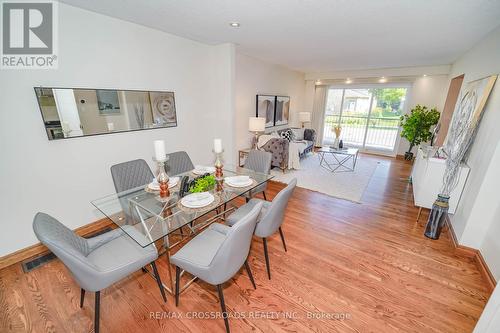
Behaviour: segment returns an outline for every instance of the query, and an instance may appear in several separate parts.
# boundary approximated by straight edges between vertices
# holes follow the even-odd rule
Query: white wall
[[[2,189],[0,196],[1,225],[0,240],[0,256],[4,255],[37,242],[31,225],[34,214],[41,210],[56,217],[72,229],[103,217],[91,206],[91,200],[113,193],[114,189],[109,169],[112,164],[143,157],[152,167],[153,139],[165,139],[168,151],[186,150],[196,163],[212,163],[212,139],[217,136],[224,138],[227,159],[232,160],[234,155],[232,126],[234,105],[231,79],[234,75],[234,49],[231,45],[210,46],[116,19],[60,4],[59,9],[59,70],[1,70],[0,75],[0,182]],[[140,89],[175,91],[178,127],[71,139],[48,142],[33,88],[35,86]]]
[[[500,82],[497,82],[490,96],[467,162],[471,169],[457,212],[452,218],[453,227],[458,239],[461,244],[475,248],[480,249],[489,267],[497,280],[500,279],[500,259],[498,255],[500,248],[500,238],[497,234],[500,230],[500,213],[498,208],[499,202],[498,186],[500,178],[499,169],[500,165],[498,160],[500,135],[499,127],[500,121]],[[500,74],[500,26],[460,58],[453,64],[450,77],[454,77],[464,73],[464,85],[468,82],[494,74]]]
[[[447,75],[437,75],[435,76],[428,76],[424,77],[422,76],[415,79],[410,90],[407,110],[409,111],[418,104],[431,108],[436,107],[439,112],[443,111],[444,106],[449,86],[450,80]],[[409,149],[409,142],[405,139],[402,138],[399,143],[397,154],[402,156]],[[415,147],[412,152],[416,153]]]
[[[421,76],[425,74],[430,76],[447,75],[450,71],[451,65],[441,65],[439,66],[422,66],[406,67],[386,68],[382,68],[354,70],[346,70],[330,72],[309,72],[305,74],[305,79],[314,81],[319,80],[323,81],[327,80],[344,79],[349,78],[353,79],[360,78],[378,78],[384,76],[389,78],[414,77]]]
[[[290,115],[289,124],[285,126],[278,126],[268,130],[273,130],[285,127],[299,126],[298,116],[298,112],[303,111],[304,103],[304,95],[305,87],[304,74],[299,72],[294,71],[279,65],[274,65],[240,53],[236,53],[235,70],[235,108],[236,112],[235,117],[236,149],[251,147],[251,139],[253,134],[248,131],[248,117],[255,117],[256,109],[256,94],[283,95],[290,96]]]
[[[484,309],[474,329],[473,333],[498,333],[498,329],[500,326],[500,285],[497,284]]]

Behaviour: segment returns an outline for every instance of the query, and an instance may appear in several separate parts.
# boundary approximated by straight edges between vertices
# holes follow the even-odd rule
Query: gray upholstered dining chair
[[[95,292],[95,305],[94,326],[95,332],[99,333],[100,295],[100,291],[146,265],[151,263],[164,303],[166,298],[162,284],[155,262],[158,257],[158,253],[154,243],[144,248],[139,245],[120,228],[88,239],[80,237],[53,217],[43,213],[37,213],[33,222],[33,228],[37,238],[55,254],[69,270],[81,289],[80,302],[80,307],[83,307],[85,291]],[[128,233],[136,233],[135,237],[143,236],[131,226],[123,226],[129,228]]]
[[[174,176],[194,169],[194,166],[187,152],[183,151],[178,151],[171,153],[167,154],[168,160],[165,166],[165,170],[169,176]]]
[[[118,193],[124,191],[143,185],[150,183],[153,180],[154,176],[146,161],[142,159],[138,159],[134,160],[121,163],[111,166],[111,172],[116,192]]]
[[[244,164],[244,168],[268,175],[270,173],[272,158],[272,154],[268,152],[259,150],[250,150],[246,160]],[[259,185],[246,194],[246,201],[248,202],[250,198],[254,196],[255,194],[262,193],[265,200],[267,200],[265,192],[267,188],[267,182]]]
[[[273,200],[272,202],[264,201],[260,199],[252,199],[247,203],[239,208],[226,219],[227,225],[235,225],[240,218],[244,216],[256,206],[262,203],[263,207],[255,230],[255,235],[263,239],[263,243],[266,266],[268,274],[268,278],[271,279],[269,259],[267,244],[267,238],[274,234],[278,230],[286,253],[287,250],[283,232],[281,226],[284,220],[284,215],[286,207],[295,187],[297,182],[296,178],[293,178],[286,187],[279,192]]]
[[[240,269],[244,265],[254,288],[256,288],[255,284],[247,259],[249,252],[253,233],[257,222],[257,218],[263,205],[261,202],[256,204],[231,227],[218,223],[214,223],[190,241],[170,258],[171,263],[176,265],[176,307],[179,302],[179,290],[181,269],[193,275],[210,284],[217,286],[219,296],[221,304],[221,308],[224,319],[227,333],[229,330],[229,324],[223,294],[222,284],[235,275]]]

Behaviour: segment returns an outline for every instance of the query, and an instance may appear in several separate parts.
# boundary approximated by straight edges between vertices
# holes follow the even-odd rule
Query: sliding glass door
[[[399,118],[402,114],[407,91],[406,87],[362,87],[358,88],[329,88],[326,105],[323,143],[327,145],[333,143],[335,136],[333,129],[336,125],[342,127],[341,138],[345,144],[367,151],[389,154],[394,154],[398,140],[399,130]]]

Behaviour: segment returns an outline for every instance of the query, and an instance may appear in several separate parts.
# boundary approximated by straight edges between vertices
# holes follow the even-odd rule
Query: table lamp
[[[254,137],[252,145],[252,149],[257,149],[257,144],[259,133],[260,132],[264,132],[265,130],[266,118],[262,117],[250,117],[249,120],[249,130],[250,132],[254,132]]]
[[[301,127],[304,128],[304,124],[311,121],[311,113],[309,112],[299,112],[299,120],[301,124]]]

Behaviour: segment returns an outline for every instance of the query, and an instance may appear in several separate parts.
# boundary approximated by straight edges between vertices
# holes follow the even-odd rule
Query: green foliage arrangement
[[[435,107],[430,110],[425,106],[417,105],[411,111],[410,113],[400,117],[400,126],[402,126],[401,136],[410,142],[409,150],[405,154],[405,158],[409,160],[413,158],[412,148],[417,145],[430,139],[432,135],[430,131],[431,126],[438,124],[440,114]]]
[[[196,179],[192,185],[190,186],[189,191],[191,193],[196,193],[208,191],[214,188],[216,183],[215,176],[213,175],[210,175]]]

